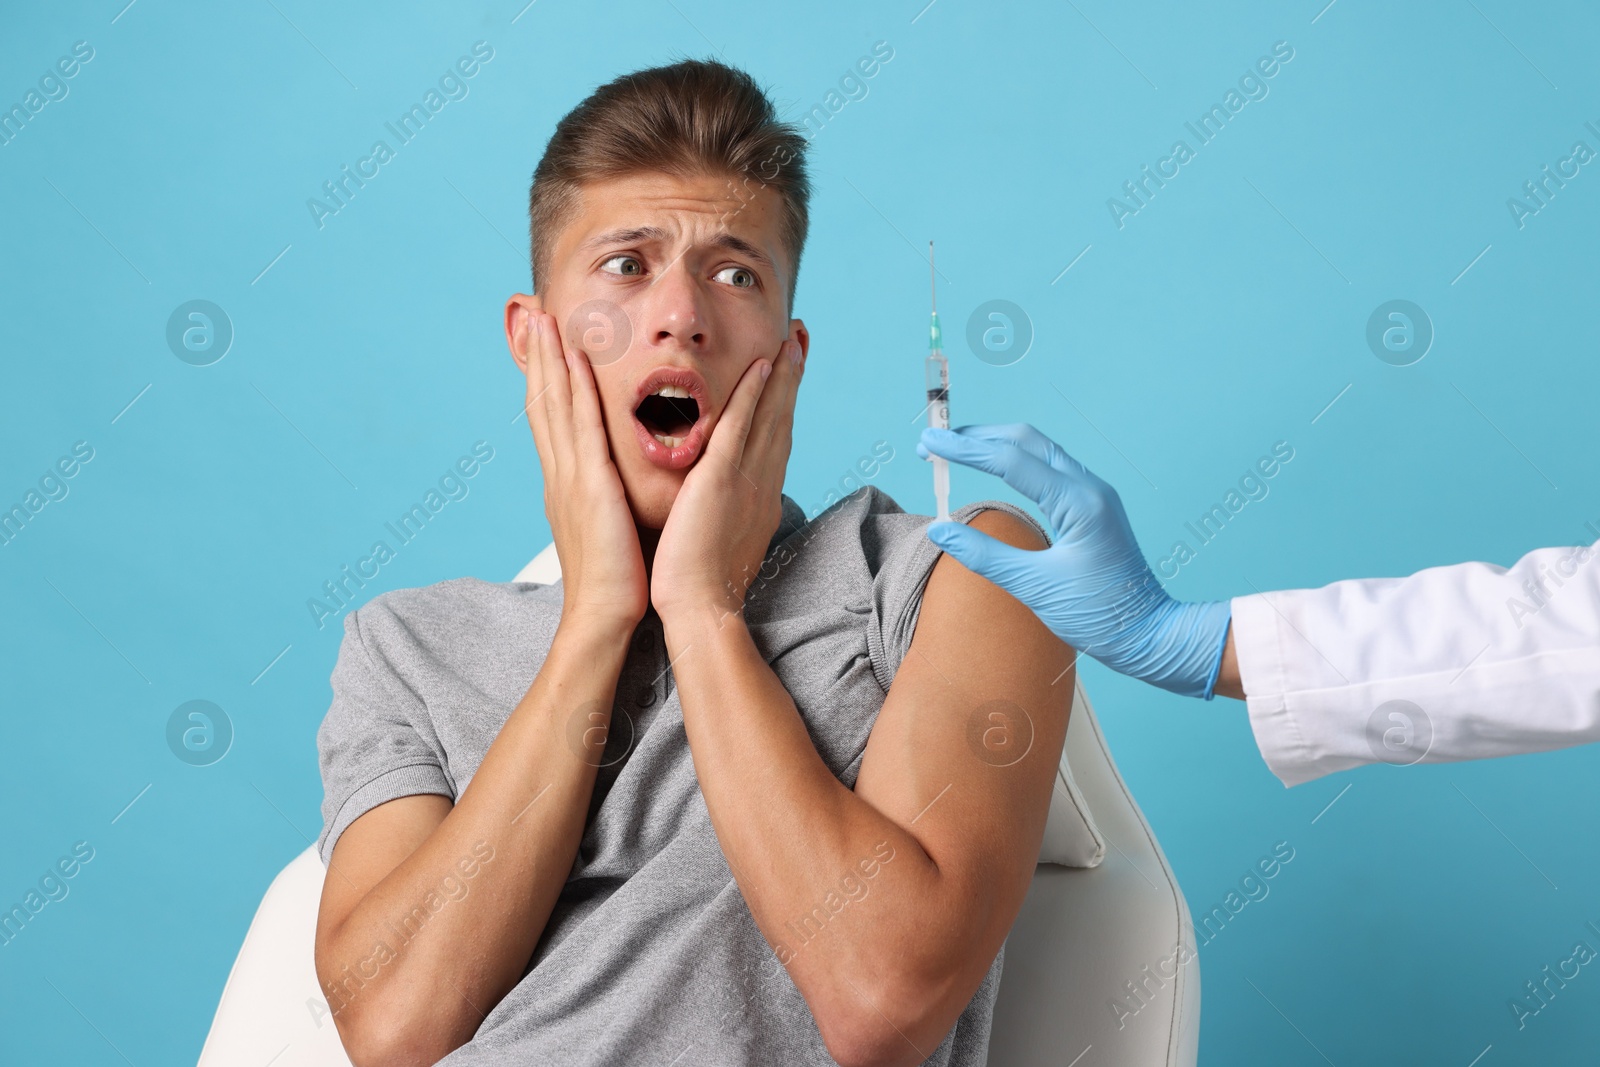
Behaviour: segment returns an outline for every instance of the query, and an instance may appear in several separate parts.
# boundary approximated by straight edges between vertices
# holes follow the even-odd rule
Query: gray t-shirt
[[[472,1040],[440,1061],[449,1067],[530,1063],[695,1065],[832,1064],[808,1006],[760,932],[720,850],[693,764],[658,617],[651,611],[637,628],[619,679],[611,727],[579,853],[524,977],[489,1013]],[[332,678],[333,702],[317,736],[325,795],[319,851],[326,865],[343,829],[372,807],[402,796],[432,792],[455,799],[465,790],[490,744],[537,674],[550,648],[562,607],[562,586],[461,579],[382,594],[350,615]],[[823,760],[842,783],[853,788],[870,731],[912,638],[925,585],[940,551],[923,535],[930,518],[906,513],[887,495],[869,485],[810,520],[789,496],[760,577],[747,592],[745,616],[756,645],[793,699]],[[1004,954],[1003,945],[970,1002],[926,1064],[963,1067],[984,1064]],[[990,507],[1010,511],[1049,537],[1027,513],[1001,501],[966,504],[951,516],[961,522]],[[435,898],[432,907],[459,907],[465,896]]]

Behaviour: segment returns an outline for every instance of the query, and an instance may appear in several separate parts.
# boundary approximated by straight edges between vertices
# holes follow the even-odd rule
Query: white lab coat
[[[1288,787],[1369,762],[1444,762],[1539,751],[1600,740],[1600,541],[1591,546],[1547,548],[1528,553],[1509,569],[1481,562],[1431,568],[1408,577],[1340,581],[1318,589],[1273,592],[1232,599],[1233,636],[1252,729],[1267,765]]]

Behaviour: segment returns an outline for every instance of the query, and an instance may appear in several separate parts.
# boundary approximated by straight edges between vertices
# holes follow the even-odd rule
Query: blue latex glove
[[[952,430],[924,429],[917,451],[925,459],[932,453],[997,476],[1038,504],[1055,531],[1054,544],[1042,551],[1020,550],[958,522],[934,522],[926,532],[931,540],[967,568],[1000,586],[1034,611],[1060,639],[1116,671],[1177,693],[1212,699],[1231,616],[1229,601],[1190,603],[1174,600],[1155,578],[1137,544],[1117,492],[1029,424],[963,426]]]

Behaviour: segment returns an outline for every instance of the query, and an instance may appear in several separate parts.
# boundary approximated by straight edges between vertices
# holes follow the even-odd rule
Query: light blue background
[[[96,456],[0,555],[6,773],[0,781],[0,903],[10,905],[76,840],[93,844],[95,857],[0,955],[0,1061],[96,1064],[193,1062],[248,920],[271,876],[318,834],[321,790],[313,745],[342,628],[313,625],[305,603],[480,438],[496,457],[362,595],[465,575],[505,581],[548,539],[538,470],[499,316],[507,293],[525,289],[527,181],[556,120],[600,81],[685,55],[719,55],[751,71],[797,119],[880,39],[895,56],[812,141],[816,196],[797,303],[814,339],[786,491],[809,508],[881,437],[897,450],[877,482],[910,510],[932,510],[928,467],[914,456],[927,308],[926,240],[936,238],[957,423],[1031,421],[1118,486],[1153,561],[1279,439],[1295,458],[1169,586],[1181,598],[1215,598],[1477,558],[1507,564],[1529,548],[1577,541],[1600,514],[1593,414],[1600,378],[1594,317],[1600,164],[1591,164],[1520,230],[1505,202],[1600,123],[1599,15],[1579,3],[1227,4],[818,3],[786,10],[731,3],[348,5],[114,1],[8,9],[0,36],[0,104],[13,104],[79,39],[96,55],[0,154],[5,284],[0,287],[0,504],[11,505],[78,439]],[[1574,1063],[1600,1039],[1600,975],[1590,966],[1520,1032],[1506,1002],[1600,921],[1600,750],[1589,748],[1467,765],[1362,769],[1286,791],[1260,762],[1241,703],[1184,701],[1084,666],[1116,756],[1198,913],[1219,902],[1258,857],[1287,840],[1297,857],[1203,952],[1202,1064]],[[1281,39],[1295,58],[1120,231],[1105,203]],[[321,230],[305,204],[480,39],[495,58]],[[1022,305],[1037,336],[1027,357],[1007,368],[981,363],[960,341],[970,311],[994,297]],[[1369,313],[1393,297],[1420,303],[1437,329],[1429,355],[1409,368],[1380,363],[1363,340]],[[237,729],[231,752],[204,769],[174,759],[163,734],[173,708],[196,697],[218,702]],[[226,308],[237,334],[224,360],[199,368],[175,359],[163,336],[173,309],[199,297]],[[955,502],[1015,494],[983,476],[956,471]]]

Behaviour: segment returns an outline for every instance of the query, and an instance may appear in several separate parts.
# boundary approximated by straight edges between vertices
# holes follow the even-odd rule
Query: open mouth
[[[665,385],[657,392],[646,396],[635,410],[635,415],[656,440],[673,449],[683,443],[689,431],[699,419],[699,404],[685,387]]]
[[[682,469],[691,465],[698,457],[705,443],[709,411],[708,393],[703,379],[692,369],[661,366],[644,377],[638,388],[633,416],[641,449],[651,463],[664,469]]]

